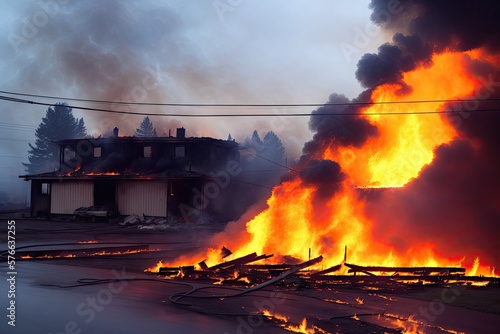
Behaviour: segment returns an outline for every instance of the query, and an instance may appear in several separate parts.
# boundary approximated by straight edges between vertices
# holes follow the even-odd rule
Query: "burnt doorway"
[[[108,206],[113,209],[116,205],[116,182],[113,180],[95,180],[94,185],[94,206]]]

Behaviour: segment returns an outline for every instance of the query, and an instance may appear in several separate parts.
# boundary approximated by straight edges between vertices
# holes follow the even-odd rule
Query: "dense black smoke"
[[[497,51],[500,44],[498,33],[500,26],[498,18],[498,2],[493,0],[463,0],[459,1],[447,0],[436,1],[432,0],[397,0],[403,11],[399,14],[388,16],[378,14],[391,7],[395,0],[372,0],[370,6],[373,11],[372,20],[389,31],[401,32],[407,35],[415,35],[431,45],[434,52],[438,53],[446,50],[453,51],[464,51],[484,47],[488,50]]]
[[[282,180],[286,181],[299,176],[304,185],[315,187],[315,200],[322,200],[329,199],[336,192],[341,189],[341,181],[346,177],[337,162],[322,160],[322,153],[329,147],[351,146],[361,147],[367,139],[378,134],[377,128],[359,115],[361,109],[357,106],[351,104],[350,100],[344,95],[333,93],[326,104],[313,112],[309,122],[309,128],[315,133],[312,140],[306,143],[303,148],[303,154],[300,159],[297,168],[302,171],[297,175],[288,173]],[[368,93],[363,93],[354,101],[359,102],[367,102],[369,97]]]
[[[366,119],[359,117],[359,107],[353,105],[349,105],[350,102],[348,98],[342,95],[333,93],[330,96],[327,104],[312,112],[312,115],[309,121],[309,127],[314,133],[313,140],[305,145],[303,151],[306,154],[316,151],[318,149],[317,145],[322,145],[322,149],[325,145],[348,146],[353,146],[358,147],[362,146],[369,137],[378,135],[377,128],[369,123]],[[363,94],[354,102],[363,102]]]
[[[498,250],[498,236],[500,232],[500,152],[500,138],[497,131],[500,118],[498,101],[490,100],[500,98],[500,69],[489,63],[478,60],[471,60],[464,64],[468,72],[483,83],[469,98],[473,101],[461,103],[449,103],[445,109],[458,111],[444,118],[457,129],[460,137],[449,144],[438,147],[435,152],[435,158],[431,164],[423,169],[420,175],[402,189],[387,191],[380,196],[368,201],[367,214],[376,220],[376,232],[379,237],[388,241],[401,250],[412,244],[415,240],[432,242],[440,255],[466,255],[466,262],[471,263],[475,256],[481,255],[482,260],[496,267],[500,266],[500,254]],[[496,2],[490,1],[401,1],[402,15],[393,17],[387,22],[379,22],[384,28],[402,32],[394,34],[394,46],[381,46],[379,54],[366,56],[360,61],[357,76],[365,86],[390,82],[397,82],[399,74],[415,67],[430,64],[432,54],[447,51],[465,51],[478,48],[489,54],[494,54],[499,50],[500,40],[497,33],[500,27],[500,22],[496,16]],[[379,77],[373,76],[373,66],[382,64],[384,59],[389,59],[388,54],[396,55],[397,64],[387,65],[383,69],[390,68]],[[375,13],[387,7],[388,1],[373,0],[371,5]],[[442,83],[428,83],[435,86]]]
[[[341,189],[342,182],[345,176],[341,171],[339,163],[327,160],[313,160],[308,162],[307,166],[301,170],[299,174],[303,184],[306,186],[312,186],[316,188],[315,195],[315,199],[330,199],[334,193]]]
[[[402,73],[412,70],[420,66],[430,65],[433,54],[448,51],[466,51],[483,47],[486,51],[493,52],[499,51],[500,39],[497,32],[500,28],[500,22],[497,15],[497,2],[488,0],[482,1],[444,1],[422,0],[413,1],[407,0],[372,0],[370,6],[373,10],[372,20],[386,30],[395,32],[392,43],[380,46],[377,54],[365,54],[359,62],[356,76],[363,86],[369,88],[386,83],[401,83]],[[398,11],[391,14],[389,9],[397,6]]]
[[[450,103],[443,108],[457,112],[443,116],[458,132],[459,138],[450,143],[436,148],[434,161],[424,168],[418,177],[402,188],[367,194],[363,198],[367,202],[366,213],[374,222],[376,236],[395,247],[397,251],[404,253],[412,246],[424,243],[433,243],[438,254],[446,256],[466,256],[466,262],[470,265],[475,256],[481,255],[484,261],[499,268],[498,236],[500,232],[500,140],[497,127],[500,123],[499,102],[492,99],[500,99],[500,68],[490,62],[465,58],[463,64],[468,72],[483,84],[469,97],[472,101],[460,103]],[[432,56],[441,52],[466,51],[481,47],[486,54],[495,55],[500,49],[500,21],[497,17],[497,3],[492,1],[373,0],[370,5],[373,10],[372,20],[386,32],[393,34],[392,42],[381,45],[377,54],[365,54],[359,62],[356,77],[367,90],[355,102],[368,102],[371,91],[379,85],[389,83],[401,85],[398,93],[405,94],[413,89],[402,82],[403,74],[420,67],[432,66]],[[327,175],[336,180],[342,171],[328,173],[318,161],[326,148],[332,145],[361,147],[367,139],[378,134],[377,128],[359,116],[359,107],[347,105],[335,106],[326,105],[313,112],[309,125],[315,133],[313,140],[305,144],[301,161],[302,167],[317,172],[325,182],[329,179]],[[340,95],[331,94],[328,103],[349,103],[348,99]],[[309,179],[311,172],[305,172],[300,175],[304,183],[315,184],[318,178]],[[379,15],[396,4],[399,12],[390,15]],[[353,116],[322,116],[317,114],[326,113],[349,113]],[[445,83],[429,81],[428,85],[440,85]],[[331,185],[332,193],[338,188],[335,182]]]

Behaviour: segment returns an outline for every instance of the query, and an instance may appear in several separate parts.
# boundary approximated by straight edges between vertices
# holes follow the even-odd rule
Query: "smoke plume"
[[[417,240],[424,243],[431,243],[438,254],[464,254],[469,265],[479,253],[488,264],[500,267],[500,254],[498,250],[498,236],[500,232],[500,189],[500,139],[497,126],[500,122],[497,102],[488,99],[500,99],[500,62],[471,61],[465,65],[470,74],[484,83],[472,96],[464,97],[473,100],[467,104],[449,103],[444,109],[457,110],[454,114],[443,116],[457,130],[459,137],[450,143],[436,148],[433,162],[424,168],[418,177],[402,188],[381,191],[376,194],[363,196],[366,203],[366,214],[374,221],[375,237],[393,246],[397,251],[404,252]],[[373,10],[372,18],[384,31],[393,33],[392,42],[381,45],[377,54],[365,54],[359,62],[356,77],[367,90],[356,101],[363,101],[376,86],[388,83],[401,85],[400,95],[412,90],[401,81],[404,73],[421,67],[432,66],[432,56],[443,52],[466,51],[479,48],[487,55],[497,56],[500,44],[499,34],[500,22],[496,16],[496,3],[492,1],[399,1],[402,12],[384,21],[379,13],[389,7],[392,0],[373,0],[370,5]],[[368,137],[377,136],[377,128],[359,116],[318,116],[314,114],[327,111],[331,113],[359,113],[354,106],[325,106],[313,112],[309,125],[315,133],[313,139],[304,146],[302,160],[311,162],[315,166],[320,164],[316,161],[327,147],[333,145],[361,147]],[[328,102],[349,102],[345,97],[332,93]],[[428,85],[441,85],[438,81]]]

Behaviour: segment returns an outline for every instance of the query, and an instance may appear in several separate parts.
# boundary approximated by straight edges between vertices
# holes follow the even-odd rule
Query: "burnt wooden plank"
[[[213,271],[219,269],[223,269],[236,265],[241,265],[252,261],[253,260],[258,257],[256,253],[255,252],[245,256],[232,260],[224,262],[218,264],[208,268],[207,270]]]
[[[313,277],[330,273],[340,270],[342,266],[341,264],[337,265],[336,265],[321,271],[316,272],[311,275],[311,277]]]
[[[180,266],[178,267],[161,267],[158,272],[163,274],[172,273],[170,274],[175,274],[179,272],[180,271],[189,272],[193,272],[195,268],[194,266]]]
[[[257,270],[284,270],[289,269],[293,267],[293,265],[287,264],[263,264],[259,265],[244,265],[243,267],[244,269]]]
[[[420,272],[427,273],[438,272],[459,273],[465,273],[466,269],[459,267],[399,267],[377,266],[361,266],[353,264],[345,263],[346,266],[350,268],[348,272],[401,272],[411,273]]]

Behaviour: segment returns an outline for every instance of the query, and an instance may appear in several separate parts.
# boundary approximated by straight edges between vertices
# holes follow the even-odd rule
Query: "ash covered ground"
[[[17,258],[15,327],[8,325],[5,315],[0,325],[1,333],[242,333],[283,333],[297,331],[312,333],[396,333],[407,332],[444,333],[449,332],[480,333],[496,333],[500,322],[500,289],[491,287],[421,286],[378,288],[342,284],[329,287],[306,287],[291,279],[239,296],[233,297],[248,286],[238,285],[227,289],[208,280],[169,279],[145,273],[144,269],[154,266],[160,259],[174,259],[182,254],[193,252],[212,234],[222,227],[209,224],[200,226],[178,225],[158,230],[145,230],[106,222],[50,221],[16,219],[16,234]],[[102,248],[123,250],[130,246],[147,246],[148,252],[94,256],[83,256],[82,249]],[[23,253],[40,251],[40,255],[50,250],[54,256],[72,253],[79,255],[69,258],[19,259]],[[207,286],[211,288],[198,290],[196,297],[178,298],[179,304],[172,303],[168,298],[193,289]],[[2,309],[8,314],[7,284],[1,283]],[[7,262],[3,260],[0,264],[1,282],[6,282],[8,269]],[[7,216],[1,226],[2,241],[7,239]],[[225,298],[210,298],[218,295],[229,295]],[[255,315],[266,311],[266,316]],[[2,243],[2,253],[7,243]]]

